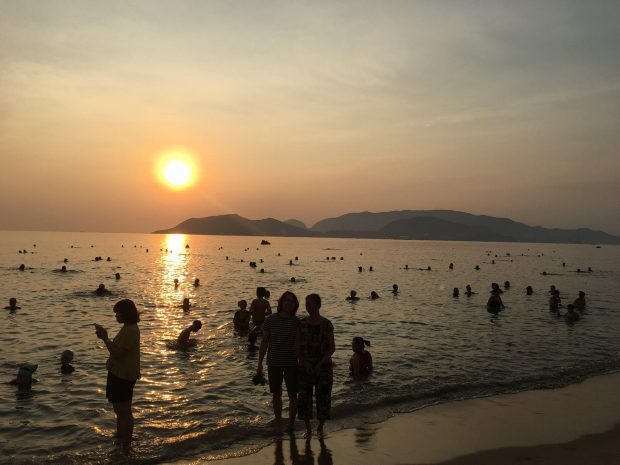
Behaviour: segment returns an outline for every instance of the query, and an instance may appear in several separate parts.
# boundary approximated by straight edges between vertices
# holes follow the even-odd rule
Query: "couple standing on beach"
[[[313,407],[313,393],[316,398],[318,425],[317,434],[322,437],[324,422],[330,417],[331,393],[333,382],[333,371],[331,357],[335,350],[333,325],[329,320],[320,315],[321,299],[318,294],[309,294],[304,301],[308,317],[302,320],[297,319],[296,314],[299,307],[299,301],[293,292],[287,291],[278,300],[277,313],[270,315],[263,324],[263,335],[259,352],[257,376],[263,376],[263,361],[266,353],[269,383],[275,418],[274,422],[277,427],[285,426],[282,416],[282,384],[284,380],[289,400],[289,416],[287,430],[292,433],[297,412],[305,423],[307,436],[313,434],[310,423]]]

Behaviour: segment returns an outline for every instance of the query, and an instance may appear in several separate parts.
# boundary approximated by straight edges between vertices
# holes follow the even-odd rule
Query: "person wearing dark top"
[[[315,392],[317,416],[318,422],[317,435],[322,438],[325,419],[330,419],[331,395],[333,380],[333,371],[331,357],[335,351],[334,330],[332,323],[327,319],[320,315],[321,299],[318,294],[311,294],[306,297],[305,304],[309,317],[301,320],[297,328],[296,349],[299,367],[298,414],[304,420],[306,428],[306,437],[310,437],[312,433],[310,422],[312,415],[313,390]]]
[[[283,422],[282,415],[282,382],[285,381],[289,402],[289,417],[287,430],[293,431],[297,410],[298,372],[297,365],[297,358],[295,350],[295,341],[297,330],[298,320],[295,316],[300,303],[294,293],[287,291],[278,299],[277,313],[268,316],[262,326],[263,333],[259,353],[256,377],[263,377],[263,360],[267,352],[268,376],[274,414],[275,418],[274,425],[281,428]]]

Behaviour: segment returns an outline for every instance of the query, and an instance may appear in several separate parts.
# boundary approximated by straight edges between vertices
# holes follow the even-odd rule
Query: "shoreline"
[[[263,448],[254,447],[228,455],[223,451],[203,457],[167,462],[176,465],[195,465],[208,463],[217,465],[298,464],[313,464],[316,458],[320,464],[345,465],[381,464],[386,465],[408,464],[477,465],[495,464],[512,465],[526,462],[532,464],[601,464],[620,463],[620,376],[620,372],[597,376],[563,388],[526,391],[434,405],[409,413],[401,413],[381,423],[360,424],[353,428],[328,433],[322,442],[314,435],[309,442],[304,439],[302,430],[297,431],[294,439],[284,435]]]

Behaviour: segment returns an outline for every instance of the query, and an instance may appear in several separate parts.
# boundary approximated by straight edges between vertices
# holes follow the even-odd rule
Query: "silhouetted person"
[[[104,284],[102,282],[94,292],[97,296],[101,296],[110,295],[111,293],[110,291],[106,289]]]
[[[579,297],[575,300],[573,304],[576,309],[580,311],[584,310],[586,306],[585,296],[585,292],[581,291],[579,291]]]
[[[567,313],[563,315],[568,323],[573,323],[578,320],[580,319],[580,314],[576,312],[575,307],[573,304],[568,304],[567,307]]]
[[[449,264],[449,269],[452,270],[453,270],[454,266],[454,264],[452,263]]]
[[[526,295],[531,295],[533,294],[533,290],[532,286],[529,286],[529,284],[526,288]]]
[[[379,298],[380,297],[376,291],[371,291],[370,298],[373,300],[375,300]]]
[[[196,287],[200,286],[200,280],[199,278],[195,278],[194,282],[194,286]]]
[[[561,305],[561,299],[559,295],[559,291],[555,290],[554,290],[551,295],[549,301],[549,307],[551,311],[557,311]]]
[[[347,298],[346,296],[346,300],[351,301],[358,301],[359,299],[359,297],[357,297],[357,293],[355,290],[351,290],[350,293],[350,294]]]
[[[268,315],[272,314],[271,306],[267,300],[267,290],[263,287],[257,287],[256,292],[256,299],[253,300],[250,306],[249,312],[251,313],[252,323],[256,326],[261,326],[265,320]]]
[[[115,278],[116,280],[120,280],[121,276],[120,273],[116,272],[118,273],[115,273]]]
[[[491,295],[488,300],[487,305],[487,310],[488,312],[496,315],[503,309],[505,308],[502,300],[500,294],[501,291],[494,289],[491,293]]]
[[[189,311],[190,307],[190,299],[188,298],[184,298],[181,306],[184,311]]]
[[[17,268],[21,271],[24,271],[25,270],[25,266],[26,265],[22,264]]]
[[[195,345],[195,341],[189,339],[192,332],[198,332],[202,328],[202,324],[200,320],[195,320],[194,322],[180,333],[177,339],[177,342],[180,348],[185,349],[191,346]]]
[[[478,271],[479,269],[480,271],[480,266],[478,265],[477,265],[473,268]]]
[[[247,309],[247,301],[243,299],[238,301],[238,305],[239,309],[235,313],[233,319],[233,324],[236,332],[244,332],[249,330],[251,314]]]
[[[60,272],[66,272],[68,271],[66,266],[64,265],[63,265],[60,270]]]
[[[9,306],[3,308],[11,311],[13,311],[21,309],[21,307],[17,306],[17,301],[15,297],[9,299]]]
[[[70,350],[66,350],[62,352],[60,359],[61,363],[61,367],[60,369],[61,373],[66,374],[70,374],[75,370],[71,363],[74,357],[74,353]]]
[[[510,283],[509,281],[505,281],[504,286],[504,287],[506,290],[510,288]]]
[[[504,292],[499,288],[499,284],[494,282],[491,285],[492,289],[491,292],[498,292],[496,293],[501,294]]]
[[[453,296],[454,298],[458,298],[459,296],[459,290],[458,288],[454,288],[453,291]]]
[[[472,292],[471,285],[467,284],[469,285],[466,285],[466,290],[465,294],[467,297],[471,297],[471,296],[476,293]]]
[[[291,277],[290,280],[291,283],[295,283],[296,282],[296,278],[295,277]]]
[[[175,278],[174,281],[174,286],[175,288],[179,286],[179,282],[178,278]]]
[[[397,295],[399,292],[399,288],[397,284],[393,284],[392,289],[392,291],[393,295]]]

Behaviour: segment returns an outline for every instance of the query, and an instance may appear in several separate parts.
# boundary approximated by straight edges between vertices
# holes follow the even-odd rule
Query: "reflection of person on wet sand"
[[[196,340],[190,340],[190,336],[192,332],[198,332],[202,328],[202,324],[200,320],[195,320],[194,322],[180,333],[177,339],[178,345],[183,349],[185,349],[196,344]]]

